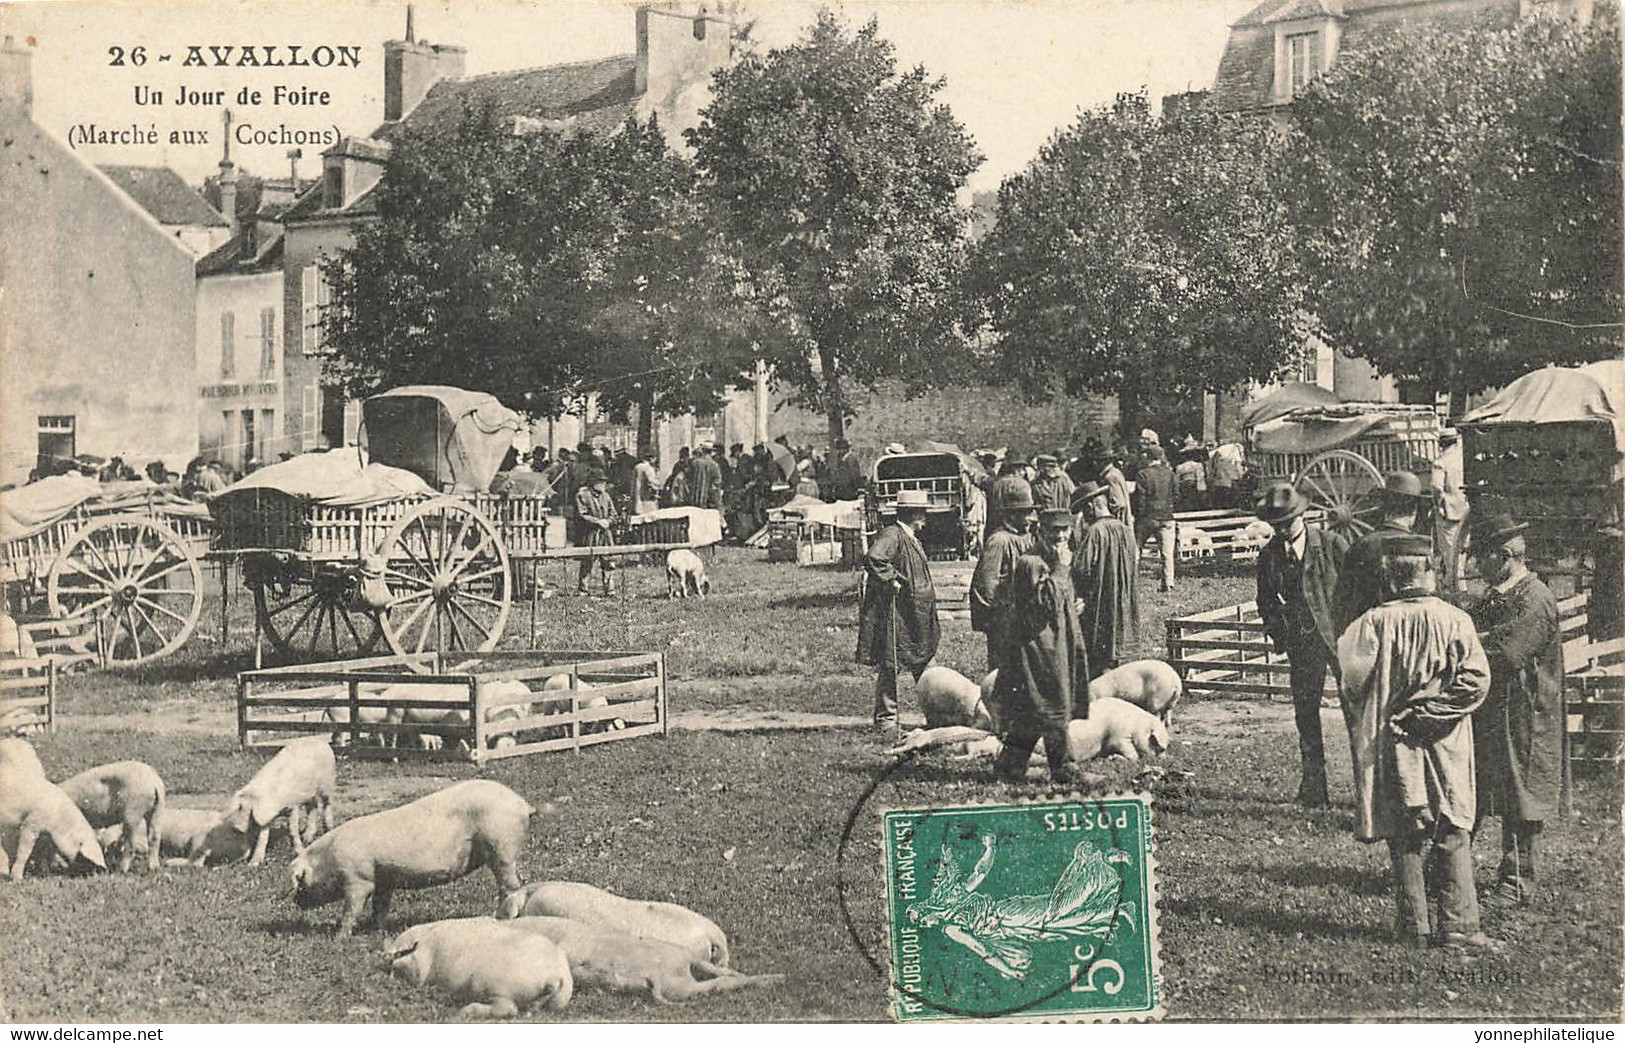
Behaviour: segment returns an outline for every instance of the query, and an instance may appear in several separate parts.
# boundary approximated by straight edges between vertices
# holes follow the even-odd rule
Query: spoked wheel
[[[1374,464],[1356,453],[1340,449],[1326,452],[1312,459],[1298,475],[1294,485],[1313,505],[1324,510],[1326,527],[1352,540],[1373,530],[1380,505],[1380,494],[1384,484],[1382,475]]]
[[[353,567],[318,562],[304,569],[262,572],[249,577],[259,626],[279,655],[301,661],[331,661],[368,655],[378,646],[382,631],[376,613],[358,603],[356,571]]]
[[[443,497],[416,506],[395,525],[378,549],[391,599],[382,619],[384,635],[392,649],[399,655],[435,651],[446,653],[493,650],[501,639],[513,599],[508,555],[495,529],[487,519],[462,501]]]
[[[79,530],[52,563],[47,582],[48,605],[54,617],[92,615],[105,643],[109,666],[123,668],[151,662],[179,649],[193,631],[201,614],[203,596],[201,571],[196,559],[173,528],[153,518],[135,515],[118,515],[102,518]]]

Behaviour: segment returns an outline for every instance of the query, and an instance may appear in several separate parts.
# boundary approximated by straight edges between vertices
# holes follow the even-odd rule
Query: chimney
[[[389,41],[384,44],[384,121],[391,122],[401,119],[415,107],[435,84],[444,79],[458,79],[464,75],[466,48],[453,45],[434,45],[416,40],[412,7],[408,6],[406,39]]]
[[[32,53],[28,48],[17,45],[13,37],[7,34],[0,48],[0,107],[20,110],[25,119],[32,116]]]
[[[238,175],[230,156],[232,116],[230,110],[225,110],[223,118],[224,128],[224,143],[223,156],[219,166],[219,180],[220,210],[227,222],[229,230],[229,237],[235,238],[239,229],[236,203]]]
[[[703,6],[692,16],[667,9],[644,6],[636,10],[636,57],[635,88],[647,106],[661,107],[692,86],[708,83],[711,73],[728,64],[731,48],[731,26],[725,19],[707,14]]]

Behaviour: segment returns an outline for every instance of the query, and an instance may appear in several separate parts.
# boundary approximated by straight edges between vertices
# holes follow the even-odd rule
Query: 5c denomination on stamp
[[[892,809],[881,813],[892,1016],[900,1021],[973,1020],[1141,1020],[1161,1016],[1162,989],[1157,954],[1154,862],[1149,795],[1132,794],[1023,803]]]

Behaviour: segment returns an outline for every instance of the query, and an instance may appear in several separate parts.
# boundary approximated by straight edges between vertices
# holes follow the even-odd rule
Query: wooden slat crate
[[[492,760],[589,746],[666,732],[668,723],[664,658],[660,653],[585,651],[498,651],[445,667],[437,655],[384,657],[245,672],[238,677],[238,729],[242,746],[278,745],[302,734],[328,734],[351,756],[483,762]],[[443,718],[432,725],[363,720],[362,710],[419,710]],[[380,738],[412,738],[426,733],[443,739],[438,750],[398,744],[390,750],[363,743]],[[500,680],[521,680],[530,691],[506,696],[490,694],[481,684]],[[422,698],[380,699],[382,688],[400,685],[425,687]],[[543,691],[543,683],[555,676],[569,677],[569,688]],[[602,695],[608,706],[589,708],[582,703]],[[411,672],[412,663],[431,667],[425,675]]]
[[[930,567],[935,592],[938,620],[968,620],[970,616],[969,594],[975,563],[931,562]]]
[[[1567,676],[1565,680],[1565,694],[1569,755],[1571,762],[1589,766],[1617,765],[1625,760],[1625,668],[1615,664]]]
[[[800,566],[841,563],[844,559],[845,534],[849,532],[832,525],[795,518],[781,518],[768,521],[768,561],[773,562],[793,562]]]
[[[58,665],[54,657],[46,656],[37,658],[0,660],[0,737],[41,732],[54,735],[56,727],[56,697]]]

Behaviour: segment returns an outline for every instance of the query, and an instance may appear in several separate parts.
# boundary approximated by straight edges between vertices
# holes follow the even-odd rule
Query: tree
[[[1036,397],[1091,391],[1118,395],[1124,430],[1137,430],[1144,403],[1272,379],[1300,358],[1311,325],[1301,306],[1303,295],[1287,213],[1269,182],[1267,160],[1275,140],[1266,123],[1194,110],[1171,120],[1155,120],[1142,93],[1081,114],[1076,124],[1054,135],[1026,170],[1007,179],[1000,188],[995,225],[974,251],[973,284],[994,338],[992,370]]]
[[[1616,11],[1600,7],[1589,28],[1566,18],[1531,18],[1510,27],[1414,24],[1342,59],[1293,105],[1294,128],[1280,180],[1303,236],[1313,307],[1332,341],[1427,394],[1449,390],[1459,410],[1468,391],[1505,383],[1543,364],[1574,364],[1620,353],[1621,203],[1620,68]]]
[[[736,244],[759,305],[783,321],[786,334],[762,346],[776,381],[792,389],[798,402],[826,413],[831,441],[841,437],[850,408],[843,389],[852,382],[871,388],[886,377],[901,376],[913,390],[951,373],[949,362],[966,354],[956,326],[966,216],[955,195],[981,160],[965,130],[935,97],[943,84],[918,67],[899,74],[891,44],[882,38],[873,19],[852,35],[835,15],[823,9],[800,41],[791,47],[746,56],[714,77],[712,100],[688,137],[720,225]]]
[[[731,331],[751,328],[727,321],[736,295],[695,202],[693,170],[666,146],[658,122],[630,119],[615,135],[516,134],[487,110],[465,112],[451,140],[405,136],[395,144],[388,171],[376,192],[377,221],[359,231],[354,246],[324,268],[333,292],[325,317],[328,371],[353,397],[407,383],[445,383],[488,392],[528,415],[559,415],[586,393],[597,393],[613,412],[641,406],[640,425],[647,431],[654,415],[708,405],[751,364],[748,343],[742,356]]]

